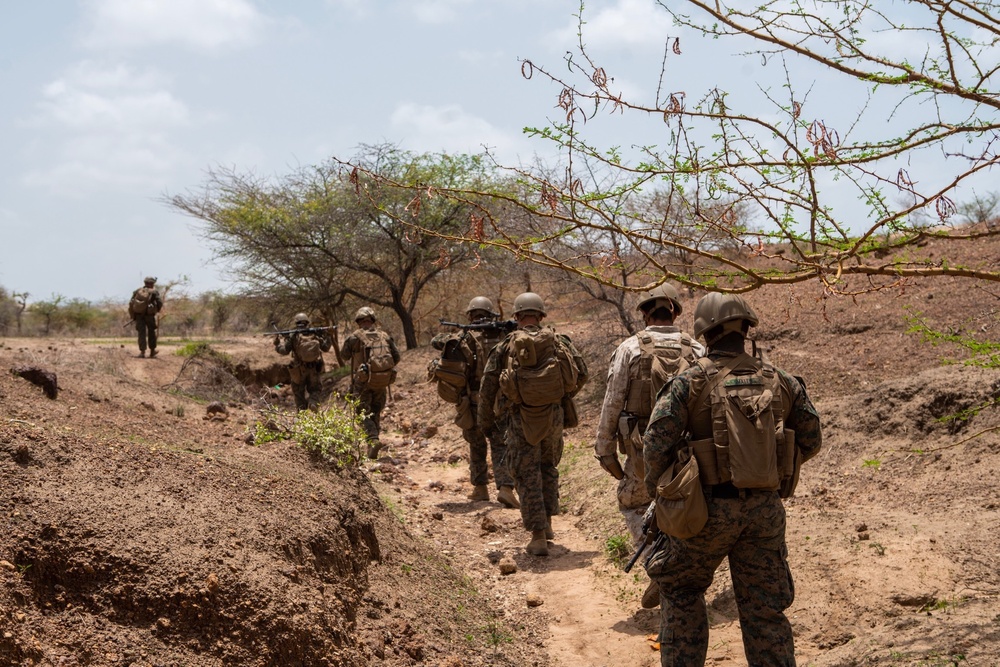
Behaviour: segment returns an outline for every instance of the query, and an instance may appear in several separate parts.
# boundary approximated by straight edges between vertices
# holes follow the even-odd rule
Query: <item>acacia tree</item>
[[[332,323],[344,318],[347,309],[361,304],[387,307],[399,319],[407,349],[417,345],[413,314],[423,290],[445,271],[476,261],[474,248],[446,240],[468,225],[470,204],[453,198],[431,199],[417,207],[407,189],[419,183],[434,182],[456,189],[484,189],[490,177],[488,164],[480,158],[442,154],[414,154],[387,144],[363,147],[353,162],[366,172],[378,176],[378,180],[359,178],[358,172],[336,161],[303,169],[274,181],[230,170],[212,171],[202,194],[168,197],[166,203],[204,222],[204,233],[242,290],[302,309],[320,311]],[[420,233],[400,222],[418,214],[428,233]]]
[[[528,133],[561,149],[565,173],[558,180],[531,168],[507,169],[522,185],[522,196],[496,191],[476,214],[479,223],[462,237],[469,242],[498,246],[526,258],[620,288],[635,289],[620,277],[564,256],[552,239],[592,232],[620,236],[656,273],[655,283],[671,278],[692,287],[742,293],[765,285],[817,280],[830,292],[846,294],[884,288],[916,277],[947,276],[1000,281],[995,266],[967,266],[953,260],[963,245],[1000,232],[1000,226],[965,226],[957,204],[998,161],[1000,97],[994,44],[1000,35],[994,2],[917,0],[883,5],[864,0],[815,0],[807,4],[775,0],[752,3],[693,0],[657,2],[676,24],[678,33],[666,39],[660,82],[651,101],[630,100],[616,89],[613,75],[592,58],[585,44],[582,4],[578,49],[566,55],[564,75],[529,60],[522,61],[522,74],[554,83],[563,117]],[[713,82],[696,94],[667,89],[672,75],[685,61],[680,36],[692,29],[722,45],[731,42],[761,65],[753,106]],[[628,130],[638,128],[656,139],[624,149],[596,145],[586,126],[601,114]],[[669,218],[656,215],[622,216],[623,195],[645,191],[665,200],[667,211],[685,205],[689,224],[672,229]],[[550,221],[549,234],[521,234],[495,212],[513,207]],[[413,195],[469,199],[469,192],[422,185]],[[861,109],[838,125],[823,118],[834,107],[845,108]],[[884,36],[901,35],[918,47],[905,56]],[[814,95],[837,89],[836,105],[812,104]],[[942,240],[934,256],[919,250],[929,236]],[[594,180],[594,169],[615,175]]]

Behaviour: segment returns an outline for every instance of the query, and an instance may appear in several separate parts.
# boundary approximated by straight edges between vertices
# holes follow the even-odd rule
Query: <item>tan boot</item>
[[[156,349],[151,349],[149,354],[150,358],[153,358],[157,356],[158,352]]]
[[[555,534],[551,526],[551,516],[547,520],[547,524],[544,532],[547,540],[554,540]]]
[[[660,604],[660,588],[656,581],[651,581],[642,596],[641,605],[643,609],[652,609],[658,607]]]
[[[513,486],[501,486],[497,495],[497,501],[501,504],[508,508],[515,509],[520,508],[520,504],[514,492]]]
[[[526,551],[530,554],[538,556],[547,556],[549,552],[545,532],[544,530],[532,531],[532,538],[526,547]]]
[[[374,440],[370,441],[368,449],[366,454],[368,458],[373,460],[378,458],[379,452],[383,444],[378,440]]]
[[[490,501],[487,485],[475,485],[473,491],[468,497],[469,500],[476,501]]]

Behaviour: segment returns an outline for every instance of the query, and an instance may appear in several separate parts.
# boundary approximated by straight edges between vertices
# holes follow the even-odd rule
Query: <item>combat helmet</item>
[[[151,286],[155,285],[156,281],[156,277],[148,276],[146,277],[145,277],[143,281],[146,286]]]
[[[664,283],[649,290],[640,293],[637,309],[645,312],[644,306],[658,300],[667,300],[671,304],[657,304],[648,310],[651,312],[660,306],[667,307],[673,314],[675,318],[681,314],[682,308],[678,291],[674,286],[667,283]]]
[[[744,321],[750,326],[757,326],[759,319],[755,312],[745,300],[740,295],[712,292],[701,298],[696,307],[694,315],[694,334],[696,338],[703,337],[711,329],[724,325],[719,336],[714,336],[712,341],[705,339],[709,344],[722,335],[731,331],[742,331]]]
[[[303,312],[299,312],[294,317],[294,323],[296,328],[305,328],[309,326],[310,320],[307,314]]]
[[[543,300],[538,294],[531,292],[526,292],[517,296],[514,301],[513,314],[515,316],[524,311],[539,311],[544,317],[546,314]]]
[[[358,322],[365,319],[370,319],[374,321],[377,319],[375,313],[372,308],[365,306],[358,309],[355,315],[354,321]]]
[[[493,302],[488,297],[482,296],[477,296],[471,299],[465,312],[468,315],[475,311],[485,311],[495,316],[496,313]]]

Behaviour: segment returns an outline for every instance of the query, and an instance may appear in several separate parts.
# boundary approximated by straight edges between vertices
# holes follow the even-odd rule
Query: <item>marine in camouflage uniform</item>
[[[313,407],[322,401],[321,376],[325,369],[324,361],[321,355],[318,360],[306,361],[300,358],[303,343],[308,339],[317,339],[321,351],[326,352],[332,348],[332,341],[324,330],[323,332],[293,332],[287,335],[274,337],[274,346],[277,353],[283,355],[292,355],[289,370],[292,390],[297,410],[302,411]],[[307,329],[311,321],[306,314],[300,313],[295,316],[294,323],[296,329]]]
[[[604,470],[619,480],[617,493],[618,505],[636,548],[643,542],[642,524],[643,515],[652,499],[646,490],[644,476],[645,470],[642,459],[642,435],[647,426],[654,396],[648,396],[653,387],[642,387],[640,366],[641,350],[639,335],[634,335],[622,342],[612,355],[609,367],[605,395],[599,420],[594,448],[596,456]],[[704,354],[704,347],[681,332],[672,322],[682,311],[677,290],[668,283],[640,294],[637,310],[641,311],[645,327],[644,332],[653,341],[689,341],[690,355],[687,361],[691,362]],[[618,461],[618,451],[626,455],[624,466]]]
[[[380,438],[382,413],[386,405],[388,392],[387,388],[373,389],[366,385],[359,384],[353,372],[350,393],[357,401],[357,413],[363,415],[363,427],[366,433],[368,444],[367,456],[373,459],[377,457],[382,445]],[[359,328],[345,339],[341,349],[346,356],[352,359],[352,366],[357,359],[362,359],[365,351],[365,345],[361,332],[376,329],[376,317],[373,310],[367,306],[359,309],[356,314],[355,321]],[[387,334],[390,352],[395,363],[399,362],[401,357],[397,347],[391,336]]]
[[[140,357],[145,357],[148,346],[150,359],[157,355],[158,325],[157,317],[163,306],[163,302],[159,292],[155,289],[156,277],[144,277],[144,286],[135,290],[132,295],[131,300],[135,300],[140,290],[145,289],[151,292],[149,300],[150,308],[143,314],[130,313],[136,330],[138,346],[140,350]]]
[[[469,444],[470,458],[470,480],[474,488],[469,496],[469,500],[490,501],[488,488],[489,472],[488,457],[492,464],[498,502],[509,508],[519,508],[519,502],[514,493],[514,482],[505,461],[506,447],[506,416],[499,416],[492,428],[483,430],[478,423],[479,384],[489,354],[503,337],[503,330],[498,327],[466,331],[461,334],[443,333],[434,337],[431,342],[434,349],[443,350],[447,341],[458,335],[468,336],[476,355],[476,367],[468,369],[467,375],[469,402],[467,409],[471,411],[473,426],[462,429],[463,439]],[[495,312],[492,300],[483,296],[477,296],[471,300],[466,310],[468,321],[474,324],[483,324],[497,321],[499,314]],[[460,410],[464,406],[455,406]]]
[[[548,541],[554,538],[550,517],[559,514],[559,476],[558,467],[563,451],[564,410],[560,401],[541,407],[547,413],[548,423],[539,428],[540,420],[532,429],[545,434],[535,445],[526,436],[521,406],[511,403],[503,393],[499,392],[501,372],[507,367],[511,334],[498,344],[489,355],[481,383],[478,422],[484,430],[494,427],[500,415],[509,415],[506,458],[519,495],[522,522],[525,529],[531,532],[532,537],[526,548],[530,554],[542,556],[548,555]],[[546,315],[543,301],[537,294],[526,292],[515,298],[513,315],[520,329],[541,330],[540,322]],[[579,374],[578,389],[589,379],[586,364],[568,337],[557,333],[557,338],[573,358]]]
[[[661,586],[661,666],[704,665],[707,653],[709,629],[704,593],[712,582],[717,566],[728,557],[747,662],[754,666],[795,666],[792,628],[783,611],[791,605],[795,593],[785,544],[785,512],[777,489],[738,489],[731,482],[704,487],[709,520],[699,533],[688,539],[669,538],[667,546],[652,558],[646,572]],[[706,372],[699,364],[680,373],[659,396],[643,440],[647,490],[653,497],[660,475],[677,461],[677,452],[689,442],[712,437],[712,414],[707,399],[693,405],[706,383]],[[709,359],[721,364],[743,354],[747,330],[758,323],[757,316],[740,296],[711,293],[700,301],[695,312],[695,334],[706,338]],[[785,428],[793,429],[800,462],[815,456],[821,448],[820,418],[799,380],[778,368]],[[760,360],[748,355],[737,367],[759,366]]]

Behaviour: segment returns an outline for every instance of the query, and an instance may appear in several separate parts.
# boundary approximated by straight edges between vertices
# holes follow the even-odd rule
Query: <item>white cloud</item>
[[[454,22],[459,16],[461,8],[471,6],[472,0],[411,0],[405,4],[419,22],[430,24],[441,24]]]
[[[266,23],[265,18],[248,0],[86,0],[85,7],[89,12],[88,21],[90,25],[84,41],[87,46],[94,49],[143,47],[160,44],[179,44],[203,50],[245,46],[256,41]]]
[[[44,152],[54,157],[56,162],[30,171],[24,180],[27,184],[46,188],[51,191],[78,194],[93,186],[129,186],[159,183],[181,154],[169,139],[170,131],[190,124],[189,109],[162,86],[166,83],[154,72],[138,72],[124,65],[107,67],[88,61],[74,66],[65,75],[45,86],[39,114],[28,125],[43,128],[42,141],[56,141],[56,146]]]
[[[584,11],[583,41],[588,46],[616,47],[621,46],[635,47],[650,46],[662,46],[667,39],[679,36],[680,30],[674,26],[670,17],[663,9],[649,0],[618,0],[613,5],[593,12],[588,9]],[[573,17],[571,23],[564,28],[553,33],[552,39],[563,46],[569,47],[577,43],[579,27],[577,18]]]
[[[395,109],[390,118],[393,134],[407,137],[408,148],[419,151],[443,151],[451,153],[479,153],[486,147],[500,155],[513,155],[520,143],[520,136],[513,136],[494,126],[483,118],[470,114],[457,105],[448,105],[437,107],[403,102]]]

